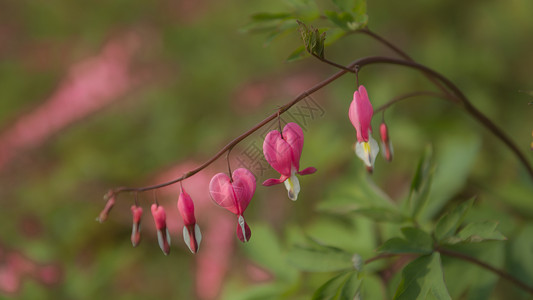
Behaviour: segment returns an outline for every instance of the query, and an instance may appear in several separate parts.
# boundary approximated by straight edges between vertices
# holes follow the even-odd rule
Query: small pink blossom
[[[390,141],[388,133],[388,129],[387,125],[383,122],[380,126],[380,132],[382,147],[384,150],[384,156],[387,161],[392,161],[393,153],[393,149],[392,144]]]
[[[299,125],[291,122],[285,125],[282,133],[276,130],[270,131],[265,138],[263,146],[263,150],[265,158],[270,165],[281,174],[279,179],[272,178],[263,182],[263,186],[269,186],[277,184],[284,183],[288,191],[288,198],[294,201],[297,199],[300,188],[299,181],[295,174],[303,175],[312,174],[318,171],[313,166],[300,171],[300,159],[304,141],[303,131]]]
[[[201,232],[199,227],[196,223],[194,212],[194,204],[189,194],[187,194],[183,188],[182,188],[179,196],[177,206],[180,213],[183,219],[184,224],[183,231],[183,237],[185,242],[192,253],[197,253],[199,249],[200,244],[202,237]]]
[[[256,181],[254,176],[248,169],[240,168],[234,171],[231,179],[226,173],[217,173],[212,179],[209,186],[210,194],[213,200],[220,206],[228,210],[238,216],[237,237],[243,242],[249,241],[251,235],[251,231],[248,225],[245,221],[243,214],[250,202],[254,194],[256,187]]]
[[[142,207],[136,205],[132,205],[131,208],[132,213],[133,217],[133,224],[132,229],[131,240],[133,247],[136,247],[140,242],[141,223],[141,219],[143,211]]]
[[[103,223],[107,218],[109,214],[115,203],[115,197],[112,195],[108,194],[104,197],[108,199],[104,208],[100,213],[96,220],[101,223]]]
[[[358,90],[354,92],[353,100],[351,103],[349,110],[349,117],[357,133],[357,141],[355,147],[356,155],[363,161],[370,172],[372,171],[376,157],[379,151],[378,143],[371,137],[372,130],[371,125],[371,121],[373,114],[373,109],[368,97],[365,87],[361,85]]]
[[[151,210],[154,220],[157,231],[158,242],[161,249],[165,255],[168,255],[170,251],[170,237],[166,223],[166,216],[165,209],[161,206],[155,203],[151,205]]]

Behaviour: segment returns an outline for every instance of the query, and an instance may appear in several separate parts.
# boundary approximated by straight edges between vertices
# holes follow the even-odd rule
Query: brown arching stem
[[[477,265],[485,269],[494,273],[500,277],[505,279],[517,286],[528,292],[529,294],[533,295],[533,287],[526,284],[512,275],[504,271],[494,267],[486,263],[475,258],[459,252],[438,247],[435,250],[443,255],[460,259]]]
[[[398,55],[408,61],[416,62],[411,56],[410,56],[402,50],[384,38],[367,28],[362,28],[353,32],[356,33],[362,33],[372,38],[385,46],[390,49]],[[452,102],[456,100],[450,92],[437,80],[428,73],[423,72],[427,79],[433,83],[437,87],[445,94],[449,97]]]
[[[502,141],[515,155],[524,167],[533,180],[533,168],[525,156],[508,136],[496,125],[475,107],[458,87],[446,77],[430,68],[412,61],[408,61],[399,59],[377,56],[372,56],[370,57],[362,58],[357,65],[360,68],[367,65],[378,64],[388,64],[405,66],[414,69],[418,70],[431,77],[439,81],[454,94],[454,98],[459,100],[459,104],[475,119],[489,130],[494,135]],[[321,61],[333,65],[330,61],[324,58],[316,57]]]
[[[501,278],[507,280],[532,295],[533,295],[533,288],[512,275],[504,271],[494,267],[486,263],[475,258],[459,252],[443,248],[436,246],[434,251],[438,252],[443,255],[465,261],[479,266],[497,275]],[[383,253],[365,260],[363,264],[368,264],[378,260],[395,257],[402,256],[407,256],[418,255],[415,253]]]
[[[139,187],[121,187],[110,190],[105,196],[106,200],[123,192],[142,192],[156,189],[168,186],[177,183],[190,177],[201,171],[210,165],[225,153],[247,137],[278,117],[300,101],[333,82],[347,73],[354,70],[352,68],[360,63],[361,59],[358,59],[353,62],[340,71],[334,74],[310,88],[304,91],[288,103],[279,108],[276,112],[272,114],[251,128],[234,139],[221,149],[219,151],[200,166],[186,173],[180,177],[170,181],[154,185]]]
[[[355,73],[355,68],[361,68],[367,65],[378,64],[385,64],[400,65],[419,70],[431,77],[437,79],[452,92],[456,98],[460,100],[467,112],[471,115],[495,135],[506,145],[512,150],[527,170],[530,176],[533,178],[533,169],[526,158],[508,136],[470,103],[470,102],[460,89],[448,79],[439,73],[425,66],[412,61],[408,61],[404,60],[378,56],[359,58],[348,65],[341,68],[341,70],[303,92],[291,101],[283,106],[277,111],[234,139],[220,150],[203,164],[180,177],[170,181],[159,184],[137,188],[131,187],[121,187],[109,191],[106,195],[115,196],[123,192],[141,192],[165,187],[174,184],[192,176],[204,169],[237,144],[285,112],[294,105],[349,72]],[[326,59],[315,56],[316,58],[333,66],[339,66],[339,65]]]

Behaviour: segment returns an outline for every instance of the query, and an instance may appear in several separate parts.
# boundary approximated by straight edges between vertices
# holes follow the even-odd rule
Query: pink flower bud
[[[104,208],[100,213],[98,218],[97,219],[98,222],[103,223],[107,218],[109,213],[113,207],[115,203],[115,198],[114,196],[110,196],[108,199]]]
[[[223,173],[216,174],[212,179],[209,186],[211,196],[214,202],[238,216],[238,226],[237,235],[242,242],[247,242],[251,235],[250,229],[244,220],[243,214],[252,198],[256,188],[255,176],[248,170],[243,168],[239,168],[234,171],[232,175],[233,181],[230,180],[229,176]]]
[[[197,253],[199,249],[200,244],[202,237],[201,232],[199,227],[196,223],[194,212],[194,204],[190,196],[186,193],[184,189],[182,188],[178,201],[177,206],[180,213],[183,219],[184,224],[183,231],[183,237],[185,242],[192,253]]]
[[[385,159],[390,162],[391,161],[392,161],[393,154],[393,150],[391,142],[390,142],[388,133],[388,129],[385,123],[380,124],[380,133],[381,137],[382,147],[385,150],[384,155]]]
[[[166,224],[166,214],[164,209],[162,206],[158,206],[155,202],[151,207],[151,211],[154,219],[155,225],[157,230],[158,242],[161,249],[165,255],[168,255],[170,251],[170,236]]]
[[[133,247],[136,247],[140,242],[141,223],[141,219],[143,211],[142,207],[140,207],[136,205],[131,205],[131,209],[133,216],[133,224],[132,229],[131,240]]]
[[[281,174],[279,179],[272,178],[263,182],[263,186],[269,186],[284,183],[288,191],[288,198],[294,201],[296,200],[300,189],[299,181],[295,174],[303,175],[314,174],[317,170],[313,166],[300,171],[300,160],[304,139],[303,131],[299,125],[291,122],[285,126],[282,133],[276,130],[270,131],[265,138],[263,146],[263,150],[265,158],[270,165]]]

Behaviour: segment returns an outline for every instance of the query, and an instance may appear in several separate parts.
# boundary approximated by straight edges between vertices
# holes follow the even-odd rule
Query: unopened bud
[[[96,220],[101,223],[103,223],[107,218],[109,213],[113,207],[115,203],[115,199],[114,195],[109,196],[109,198],[107,194],[106,197],[108,197],[105,207],[104,208],[100,213]]]
[[[391,160],[392,162],[393,152],[392,144],[390,141],[388,133],[388,128],[384,122],[380,126],[381,143],[383,150],[384,148],[383,154],[386,160],[390,162]]]
[[[196,253],[199,249],[200,244],[202,237],[201,232],[199,227],[196,223],[194,212],[194,204],[191,197],[187,194],[183,188],[182,189],[178,201],[177,206],[184,223],[183,232],[183,238],[188,247],[192,253]]]
[[[133,247],[135,247],[140,243],[140,239],[141,235],[140,236],[141,228],[141,219],[143,211],[142,207],[140,207],[136,205],[131,205],[131,209],[133,216],[133,222],[132,229],[131,240]]]
[[[154,220],[157,231],[158,242],[161,249],[166,256],[170,253],[170,237],[166,223],[166,214],[164,208],[154,203],[151,207],[151,210]]]

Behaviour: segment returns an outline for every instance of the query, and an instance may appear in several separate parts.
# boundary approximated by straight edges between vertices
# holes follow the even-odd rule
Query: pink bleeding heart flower
[[[251,231],[248,225],[245,221],[243,214],[250,202],[254,194],[256,187],[256,181],[254,175],[248,170],[244,168],[239,168],[234,171],[232,175],[232,180],[226,173],[217,173],[212,179],[209,186],[210,194],[214,202],[238,216],[237,237],[243,242],[249,241],[251,235]]]
[[[136,247],[140,242],[141,223],[141,219],[143,211],[142,207],[140,207],[136,205],[132,205],[131,208],[132,213],[133,217],[133,224],[132,229],[131,240],[133,247]]]
[[[185,242],[192,253],[197,253],[199,249],[200,244],[202,237],[201,232],[199,227],[196,223],[194,212],[194,205],[192,200],[189,194],[188,195],[182,187],[181,191],[178,199],[177,206],[180,213],[183,219],[184,224],[183,231],[183,237]]]
[[[155,225],[157,230],[158,242],[161,249],[165,255],[168,255],[170,251],[170,237],[166,223],[166,214],[164,208],[155,203],[151,207],[151,211],[154,219]]]
[[[263,182],[263,186],[269,186],[284,183],[288,191],[288,198],[294,201],[297,199],[300,188],[299,181],[295,174],[304,175],[316,173],[317,169],[313,167],[309,167],[301,171],[299,169],[301,164],[299,164],[304,141],[303,131],[299,125],[291,122],[284,127],[282,133],[276,130],[270,131],[265,138],[263,146],[263,150],[265,158],[270,165],[281,174],[279,179],[272,178]]]
[[[393,153],[393,149],[392,144],[389,138],[387,125],[383,122],[380,126],[380,132],[382,148],[384,149],[384,156],[387,161],[392,161]]]
[[[372,130],[371,125],[371,121],[373,114],[373,108],[369,100],[367,92],[364,86],[360,85],[358,91],[354,92],[353,100],[351,103],[349,110],[349,117],[357,133],[357,141],[355,147],[356,155],[363,161],[370,172],[372,171],[376,157],[379,151],[378,143],[371,137]]]

